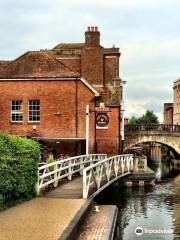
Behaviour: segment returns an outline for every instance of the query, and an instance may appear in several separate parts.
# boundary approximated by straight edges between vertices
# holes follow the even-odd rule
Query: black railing
[[[150,131],[167,132],[180,132],[180,125],[161,124],[137,124],[135,125],[126,125],[125,127],[125,131],[128,132],[133,132]]]

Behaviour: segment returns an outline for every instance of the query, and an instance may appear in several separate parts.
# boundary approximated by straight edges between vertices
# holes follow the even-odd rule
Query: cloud
[[[130,116],[144,113],[146,109],[153,108],[157,115],[162,116],[161,106],[163,106],[163,102],[172,101],[172,87],[173,83],[179,76],[180,48],[180,32],[178,28],[180,24],[180,16],[179,12],[180,0],[153,0],[149,1],[141,0],[85,0],[56,0],[52,1],[48,0],[8,0],[4,1],[0,1],[0,21],[1,25],[0,30],[1,39],[0,44],[0,59],[12,59],[20,55],[29,50],[51,48],[61,42],[80,42],[84,41],[84,31],[88,25],[96,25],[100,27],[101,33],[101,41],[103,46],[110,47],[114,44],[120,47],[122,53],[120,63],[120,70],[121,78],[127,81],[124,94],[126,101],[126,115]]]
[[[127,9],[134,8],[154,8],[161,7],[165,5],[166,6],[171,4],[174,3],[179,6],[179,2],[177,1],[172,0],[171,2],[168,0],[153,0],[149,1],[139,0],[125,0],[127,1],[122,0],[116,1],[118,0],[110,0],[112,1],[106,0],[85,0],[87,1],[81,0],[70,0],[68,1],[64,1],[66,5],[67,6],[71,5],[72,6],[85,6],[89,5],[101,8],[101,9],[104,8],[120,8],[118,7],[125,8],[129,8]],[[59,4],[59,0],[55,0],[54,2],[57,6]]]
[[[129,118],[133,115],[140,115],[144,113],[147,109],[154,110],[159,117],[162,122],[163,106],[164,102],[172,102],[173,88],[173,83],[179,76],[180,48],[180,40],[178,36],[176,39],[165,39],[167,40],[156,42],[154,39],[153,41],[141,40],[139,45],[136,41],[133,43],[123,43],[123,53],[121,59],[121,77],[128,81],[125,88],[124,95],[126,100],[126,114]],[[159,35],[159,40],[161,37]]]

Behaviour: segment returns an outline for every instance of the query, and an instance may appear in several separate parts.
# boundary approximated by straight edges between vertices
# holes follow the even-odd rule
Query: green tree
[[[130,118],[128,123],[131,125],[139,124],[138,123],[138,117],[137,119],[134,115],[132,118]]]
[[[147,110],[145,114],[141,117],[139,118],[139,122],[142,124],[158,124],[159,122],[158,118],[154,113],[153,111]]]
[[[137,118],[134,116],[129,120],[129,124],[133,125],[138,124],[158,124],[159,122],[158,118],[154,113],[153,111],[147,110],[146,113],[141,116],[142,117]]]

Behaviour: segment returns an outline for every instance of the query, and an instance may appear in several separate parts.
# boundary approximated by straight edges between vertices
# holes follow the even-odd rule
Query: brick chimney
[[[86,32],[85,33],[85,47],[82,52],[81,59],[81,70],[82,76],[92,84],[97,85],[102,85],[103,83],[103,75],[104,77],[103,71],[104,67],[103,66],[103,50],[100,46],[100,32],[99,32],[97,27],[88,27]]]
[[[98,27],[96,26],[94,27],[88,27],[86,32],[85,33],[85,47],[90,48],[96,48],[100,46],[100,32],[98,31]]]

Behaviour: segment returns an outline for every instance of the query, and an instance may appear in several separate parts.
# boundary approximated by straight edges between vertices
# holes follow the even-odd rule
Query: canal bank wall
[[[127,187],[140,186],[154,186],[155,184],[155,172],[151,170],[151,169],[147,167],[146,170],[139,171],[137,172],[133,172],[131,175],[121,179],[121,185],[123,185]]]
[[[94,204],[94,198],[92,197],[88,199],[87,199],[85,203],[84,204],[71,221],[68,226],[60,236],[58,239],[59,240],[74,240],[76,236],[77,237],[81,227],[84,221],[88,214],[91,210]]]
[[[96,206],[94,202],[94,196],[93,196],[86,200],[84,204],[71,221],[68,226],[61,235],[58,240],[87,240],[85,239],[92,240],[96,239],[99,240],[112,240],[114,236],[116,225],[118,212],[118,208],[114,205],[104,205]]]

